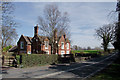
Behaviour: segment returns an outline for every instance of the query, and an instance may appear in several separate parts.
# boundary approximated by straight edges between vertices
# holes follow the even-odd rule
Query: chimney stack
[[[34,35],[38,35],[38,28],[39,28],[37,23],[37,26],[34,27]]]

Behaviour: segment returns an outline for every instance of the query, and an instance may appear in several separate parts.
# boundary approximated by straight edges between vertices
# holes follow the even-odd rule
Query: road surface
[[[93,75],[99,71],[104,68],[108,65],[112,63],[112,61],[116,59],[117,55],[118,54],[111,54],[109,55],[97,58],[91,59],[91,60],[78,63],[64,64],[53,65],[38,67],[27,68],[19,69],[21,68],[3,69],[2,72],[2,77],[5,78],[78,78],[83,80]]]

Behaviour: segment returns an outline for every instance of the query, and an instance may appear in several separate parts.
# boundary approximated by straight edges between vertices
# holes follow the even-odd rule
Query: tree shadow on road
[[[56,69],[59,73],[59,71],[63,71],[62,74],[60,73],[58,77],[61,75],[64,75],[64,74],[67,75],[64,73],[72,74],[78,77],[79,79],[79,77],[82,78],[87,76],[91,74],[92,73],[96,72],[98,70],[102,67],[106,65],[106,63],[97,63],[102,60],[103,60],[103,57],[98,58],[100,59],[95,59],[89,60],[85,62],[79,63],[75,63],[69,64],[69,63],[58,65],[60,64],[52,66],[48,67],[51,69]],[[104,58],[106,58],[105,56]]]

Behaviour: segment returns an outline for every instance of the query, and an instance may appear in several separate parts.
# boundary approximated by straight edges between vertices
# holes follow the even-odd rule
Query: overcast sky
[[[93,48],[97,46],[101,46],[101,40],[99,40],[94,36],[95,32],[95,29],[102,26],[102,25],[110,23],[116,19],[117,18],[115,18],[117,14],[116,13],[112,13],[112,16],[108,16],[108,15],[111,11],[115,11],[116,6],[116,2],[68,2],[64,3],[62,2],[58,3],[42,2],[15,2],[16,9],[14,13],[15,16],[15,20],[19,23],[19,27],[17,28],[18,36],[19,34],[18,39],[23,33],[25,36],[29,36],[33,37],[34,33],[33,35],[34,30],[33,32],[34,27],[37,23],[37,17],[43,15],[43,11],[44,7],[48,4],[57,4],[61,12],[68,12],[71,23],[70,21],[70,27],[71,35],[72,45],[77,45],[83,47],[87,47],[89,46]]]

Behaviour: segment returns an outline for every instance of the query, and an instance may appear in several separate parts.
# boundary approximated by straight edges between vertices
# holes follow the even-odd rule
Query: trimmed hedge
[[[52,54],[51,55],[45,54],[22,54],[22,63],[23,67],[28,67],[39,66],[43,65],[48,64],[58,63],[58,55]]]

